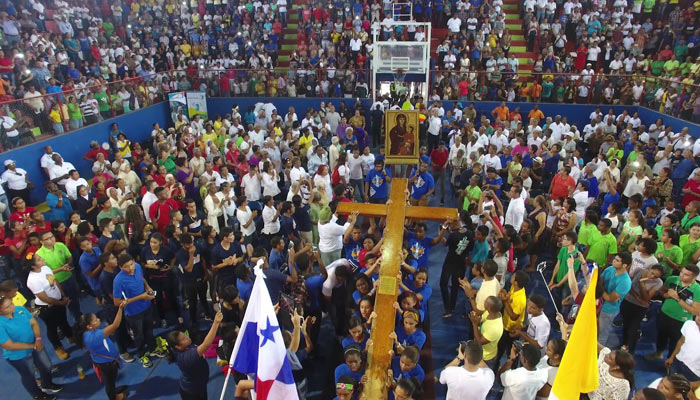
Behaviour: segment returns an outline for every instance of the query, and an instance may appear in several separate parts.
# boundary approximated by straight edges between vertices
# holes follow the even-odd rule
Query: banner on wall
[[[200,115],[203,120],[207,119],[207,111],[206,96],[205,92],[193,91],[187,91],[187,102],[188,114],[191,120],[195,115]]]
[[[175,92],[173,93],[169,93],[168,96],[170,108],[171,119],[174,125],[178,118],[178,114],[182,114],[182,118],[187,121],[189,120],[187,109],[187,104],[185,96],[185,92]]]

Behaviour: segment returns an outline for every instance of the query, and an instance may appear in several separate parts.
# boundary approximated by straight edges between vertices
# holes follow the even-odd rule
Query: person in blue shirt
[[[100,262],[100,258],[102,251],[97,247],[93,247],[90,239],[84,236],[80,241],[79,246],[82,251],[82,253],[79,259],[79,265],[94,295],[100,301],[104,300],[100,289],[99,277],[102,270],[102,266]]]
[[[408,309],[402,312],[402,326],[398,327],[395,332],[390,333],[390,338],[393,339],[396,351],[398,354],[402,354],[407,347],[414,346],[421,350],[426,340],[426,334],[420,329],[421,317],[418,311],[414,309]]]
[[[603,297],[604,301],[599,316],[599,323],[598,342],[604,346],[609,346],[609,339],[613,330],[613,321],[620,311],[620,306],[624,298],[631,289],[631,279],[628,270],[632,264],[632,256],[627,252],[620,252],[613,258],[612,265],[601,272],[600,278],[603,283],[604,290]],[[651,248],[655,243],[652,239],[641,239],[652,243]]]
[[[487,240],[486,240],[489,233],[489,228],[484,225],[481,225],[476,229],[474,246],[469,256],[469,262],[472,264],[478,264],[483,263],[487,259],[489,251],[489,246]]]
[[[181,247],[176,253],[175,257],[176,261],[175,266],[176,275],[179,279],[181,286],[185,301],[189,304],[190,325],[197,326],[198,317],[197,306],[197,299],[199,299],[199,303],[204,314],[210,318],[212,317],[212,312],[209,307],[206,296],[207,292],[207,280],[201,257],[200,249],[196,245],[191,235],[187,234],[183,234],[179,236],[179,240]]]
[[[693,157],[693,152],[691,147],[683,151],[683,158],[675,167],[672,172],[670,177],[673,183],[672,198],[677,201],[681,201],[681,191],[690,176],[693,169],[697,167]]]
[[[246,302],[248,301],[251,295],[254,281],[250,278],[250,270],[245,263],[239,263],[236,267],[235,271],[236,281],[236,287],[239,292],[240,299]],[[308,290],[308,284],[307,287]]]
[[[501,177],[497,173],[496,169],[490,166],[487,170],[487,175],[484,179],[484,185],[482,189],[483,191],[492,190],[499,199],[501,195],[501,189],[503,186],[503,181]]]
[[[421,384],[425,377],[425,373],[422,367],[418,363],[420,350],[415,346],[409,346],[402,352],[401,356],[397,356],[392,359],[391,370],[393,375],[391,387],[395,387],[398,381],[402,379],[409,379],[416,378]]]
[[[209,365],[203,355],[213,343],[224,315],[219,311],[215,317],[212,325],[201,344],[195,345],[192,341],[189,336],[177,330],[169,332],[166,336],[169,351],[168,360],[176,363],[182,374],[179,381],[179,388],[180,394],[183,399],[207,399],[207,386],[209,379]]]
[[[384,159],[375,159],[374,164],[374,168],[368,172],[365,178],[365,188],[364,195],[365,201],[374,204],[385,204],[388,196],[388,185],[391,181],[391,176],[384,167]]]
[[[116,387],[116,382],[118,377],[119,365],[118,359],[119,355],[117,346],[109,337],[116,333],[122,321],[123,311],[126,303],[122,302],[119,306],[113,322],[104,328],[100,329],[101,323],[100,317],[92,313],[83,314],[78,323],[78,328],[75,334],[75,339],[78,347],[85,347],[88,351],[93,363],[99,371],[105,388],[106,395],[109,400],[121,400],[127,398],[129,394],[126,386]]]
[[[426,236],[427,227],[423,221],[415,224],[413,231],[414,232],[408,231],[407,236],[409,244],[409,250],[414,259],[417,261],[417,266],[427,268],[430,250],[431,247],[439,243],[444,237],[446,230],[444,224],[439,227],[439,235],[435,238]]]
[[[363,248],[362,241],[362,230],[361,226],[354,225],[352,229],[346,230],[343,239],[345,254],[345,258],[353,263],[359,267],[361,265],[359,258],[360,253]]]
[[[293,216],[295,211],[294,205],[290,201],[285,201],[282,205],[279,218],[280,226],[279,234],[286,239],[290,240],[294,239],[298,237],[298,233],[297,229],[295,225]]]
[[[411,185],[411,193],[410,200],[412,205],[418,205],[425,206],[428,204],[430,197],[434,192],[435,188],[433,176],[428,172],[429,164],[422,160],[421,160],[419,168],[415,170],[409,181]]]
[[[427,283],[428,277],[428,272],[427,268],[421,267],[413,275],[413,279],[404,283],[400,283],[400,287],[405,291],[409,291],[415,293],[419,300],[423,313],[427,312],[427,305],[432,293],[432,287]]]
[[[133,341],[141,363],[144,368],[148,368],[152,366],[149,356],[153,355],[160,357],[165,355],[151,351],[155,348],[155,341],[153,335],[153,325],[151,309],[151,303],[155,298],[156,293],[151,288],[145,280],[141,266],[135,262],[129,254],[123,254],[117,259],[121,270],[114,279],[112,296],[116,307],[126,302],[124,313],[126,317],[127,323],[133,334]]]
[[[367,341],[369,339],[369,335],[365,328],[365,324],[361,317],[354,316],[349,319],[348,325],[348,331],[349,335],[342,340],[342,345],[343,349],[345,349],[352,345],[356,345],[363,351],[365,350]]]
[[[350,376],[358,382],[360,382],[365,372],[365,362],[362,355],[362,351],[358,345],[351,345],[344,349],[344,363],[339,365],[334,372],[334,380],[337,385],[341,376]]]
[[[0,297],[0,346],[5,360],[19,373],[22,385],[33,399],[46,400],[52,400],[56,398],[52,394],[64,389],[61,385],[53,383],[51,373],[51,362],[42,342],[40,325],[28,310],[21,306],[15,306],[12,301],[12,297]],[[39,370],[41,389],[35,379],[34,366]]]
[[[273,236],[270,242],[271,249],[269,256],[269,262],[270,268],[277,271],[284,272],[287,268],[285,256],[284,251],[286,244],[285,240],[279,236]]]

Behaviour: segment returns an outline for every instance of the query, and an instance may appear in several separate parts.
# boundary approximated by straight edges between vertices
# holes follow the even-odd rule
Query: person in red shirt
[[[445,191],[445,174],[447,163],[449,156],[449,152],[446,148],[444,141],[440,141],[438,147],[430,152],[430,159],[433,170],[432,174],[434,178],[436,186],[440,188],[441,200],[441,205],[444,205]]]
[[[93,161],[93,162],[97,160],[97,154],[103,154],[106,161],[108,160],[110,155],[108,151],[102,148],[97,141],[92,141],[90,144],[91,151],[90,149],[84,156],[84,159],[89,161]]]
[[[573,178],[569,175],[570,171],[570,166],[563,166],[559,173],[555,175],[550,186],[549,191],[553,199],[557,199],[561,197],[566,198],[570,197],[576,185],[576,183]]]
[[[168,197],[168,192],[166,188],[160,186],[154,190],[154,194],[157,196],[158,200],[151,205],[149,209],[149,216],[155,228],[163,235],[166,227],[170,224],[170,211],[178,209],[177,203]]]
[[[8,226],[9,230],[6,235],[3,228],[4,245],[12,255],[15,262],[14,266],[21,266],[21,260],[26,253],[26,249],[28,245],[27,238],[27,232],[24,223],[15,220],[11,220]]]
[[[466,77],[466,75],[458,84],[458,92],[459,90],[460,101],[467,101],[468,99],[469,87],[469,83]]]
[[[31,213],[35,211],[34,207],[26,206],[25,200],[20,197],[16,197],[12,199],[12,204],[14,211],[10,216],[10,220],[17,221],[24,223],[28,221],[30,217]]]

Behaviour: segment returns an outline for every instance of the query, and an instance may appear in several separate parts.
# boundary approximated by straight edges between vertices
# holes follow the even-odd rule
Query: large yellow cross
[[[404,178],[393,178],[389,204],[370,204],[343,202],[338,204],[336,212],[340,214],[348,214],[355,211],[364,216],[375,217],[386,217],[386,233],[384,237],[379,283],[376,293],[375,305],[374,309],[378,317],[373,320],[371,332],[371,344],[368,348],[368,363],[367,372],[369,379],[363,390],[364,397],[369,400],[381,400],[387,398],[386,376],[391,364],[391,360],[389,352],[393,346],[393,342],[388,335],[395,330],[395,312],[393,305],[397,298],[397,275],[400,269],[405,219],[435,220],[444,221],[449,219],[458,220],[458,209],[433,207],[413,206],[407,205],[407,188],[408,180]]]

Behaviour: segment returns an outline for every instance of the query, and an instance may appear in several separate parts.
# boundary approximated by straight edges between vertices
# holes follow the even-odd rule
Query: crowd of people
[[[467,312],[467,332],[454,360],[439,372],[439,381],[447,386],[447,398],[547,398],[593,267],[600,271],[599,284],[594,288],[599,306],[600,386],[589,398],[626,399],[633,391],[638,398],[657,399],[659,389],[670,400],[676,392],[688,397],[700,384],[697,352],[692,350],[700,335],[700,286],[697,282],[700,253],[700,139],[691,138],[687,127],[676,133],[662,121],[640,121],[636,114],[592,111],[589,124],[580,129],[560,116],[545,116],[536,104],[526,115],[502,103],[490,112],[477,113],[473,105],[444,110],[442,103],[402,97],[375,102],[367,122],[361,105],[323,103],[305,110],[278,110],[272,102],[258,104],[242,116],[236,106],[229,115],[187,120],[180,112],[167,130],[154,123],[147,141],[135,142],[113,122],[105,143],[91,142],[83,157],[94,164],[85,176],[47,144],[39,162],[45,176],[45,213],[29,194],[34,185],[23,166],[6,159],[2,178],[7,187],[2,251],[4,263],[0,311],[0,340],[4,358],[17,370],[28,393],[37,398],[52,398],[62,387],[51,380],[51,362],[37,327],[42,320],[52,349],[60,361],[71,357],[71,337],[88,350],[110,399],[125,399],[129,388],[117,385],[119,359],[151,368],[153,357],[168,357],[181,367],[181,398],[205,398],[210,369],[203,355],[227,363],[253,283],[252,266],[262,259],[267,286],[281,325],[300,397],[321,386],[325,396],[346,399],[357,397],[366,381],[367,343],[374,318],[374,296],[382,261],[384,220],[335,213],[338,202],[386,203],[393,176],[406,176],[410,204],[458,204],[460,220],[445,221],[434,235],[423,221],[407,221],[403,248],[391,371],[386,382],[395,398],[421,398],[430,349],[424,348],[432,289],[427,277],[438,272],[445,322],[456,325]],[[420,129],[420,162],[416,167],[391,169],[386,165],[382,131],[383,110],[394,108],[426,110]],[[634,356],[642,332],[643,320],[654,315],[657,322],[655,351],[644,355],[649,361],[663,360],[672,373],[644,390],[634,384]],[[318,381],[308,368],[320,349],[336,349],[328,359],[334,371],[333,387]],[[533,284],[544,261],[556,315],[546,293]],[[235,373],[237,396],[246,397],[254,382]],[[95,297],[98,311],[91,314],[79,300],[86,295]],[[213,321],[209,335],[189,338],[182,331],[196,332]],[[446,246],[443,265],[430,255],[433,247]],[[328,335],[321,335],[323,321],[330,323]],[[34,380],[33,362],[41,373],[41,380]],[[620,339],[614,325],[623,327]]]
[[[432,100],[485,100],[636,104],[644,104],[687,120],[700,121],[700,99],[695,85],[700,67],[700,35],[695,6],[683,7],[667,1],[599,2],[528,0],[519,5],[527,50],[534,54],[532,75],[522,73],[522,53],[511,52],[513,38],[502,2],[426,0],[412,2],[412,11],[386,0],[344,2],[325,0],[295,3],[285,0],[249,2],[195,1],[116,2],[96,1],[8,2],[1,5],[3,45],[0,55],[0,100],[24,99],[3,104],[2,149],[10,149],[32,141],[39,134],[60,134],[167,99],[168,92],[202,90],[211,96],[368,97],[373,89],[369,73],[375,31],[385,40],[427,41],[423,27],[387,24],[394,19],[432,22],[433,27],[449,31],[447,37],[435,49],[429,86]],[[296,18],[294,52],[282,55],[283,36],[293,13]],[[402,91],[397,81],[391,90]]]
[[[434,372],[450,399],[547,399],[593,268],[600,272],[597,287],[600,385],[590,399],[693,399],[700,383],[700,303],[698,279],[700,256],[700,144],[687,127],[676,133],[666,120],[642,121],[636,112],[595,109],[584,127],[569,123],[566,116],[545,115],[536,105],[526,113],[505,104],[514,101],[647,105],[669,115],[700,122],[700,102],[695,85],[700,69],[696,7],[677,0],[628,2],[525,0],[520,6],[529,51],[537,53],[533,80],[520,81],[502,1],[413,1],[413,18],[449,29],[449,36],[436,50],[429,98],[401,96],[397,85],[366,110],[360,101],[278,111],[273,97],[368,97],[372,88],[368,74],[372,29],[381,30],[384,40],[426,40],[423,30],[381,23],[406,11],[388,2],[308,2],[293,10],[289,1],[133,2],[53,1],[1,2],[0,95],[4,101],[0,144],[5,151],[33,140],[36,130],[60,134],[167,99],[168,92],[199,89],[211,96],[266,96],[273,101],[206,120],[175,112],[172,127],[152,126],[149,141],[134,141],[113,122],[105,143],[91,142],[84,156],[93,166],[86,174],[47,145],[39,162],[45,179],[32,183],[24,166],[5,160],[0,197],[5,224],[0,228],[0,348],[30,397],[49,400],[64,387],[52,380],[52,363],[44,344],[62,361],[85,347],[110,399],[127,399],[130,388],[117,385],[121,362],[151,368],[154,358],[167,358],[182,370],[179,388],[182,399],[207,398],[210,358],[228,361],[255,278],[251,268],[262,259],[266,284],[278,313],[300,398],[321,387],[324,398],[357,399],[366,383],[367,350],[379,273],[385,220],[335,213],[338,202],[386,203],[393,176],[407,176],[410,204],[458,204],[460,219],[442,223],[436,231],[421,221],[406,222],[391,369],[385,381],[395,399],[422,398],[426,374]],[[420,164],[393,170],[384,163],[383,114],[388,109],[418,109],[426,119],[420,125]],[[437,371],[426,370],[426,318],[440,316],[453,325],[466,315],[467,335],[454,343],[456,359]],[[289,57],[289,69],[280,69],[282,36],[292,13],[297,14],[296,49]],[[661,376],[647,388],[634,384],[635,355],[647,358]],[[327,359],[334,379],[319,383],[308,366],[328,347],[336,349]],[[438,273],[443,310],[428,309],[433,290],[427,277]],[[235,373],[236,397],[246,398],[255,381]],[[636,354],[638,341],[646,335],[656,338],[653,353]],[[501,100],[493,112],[478,112],[471,101]],[[534,291],[542,264],[547,266],[547,293]],[[445,246],[443,264],[429,256],[433,247]],[[40,184],[47,193],[41,201],[29,195]],[[321,335],[323,321],[331,323],[333,334]],[[657,329],[641,327],[655,316]],[[441,101],[458,100],[450,110]],[[97,304],[86,308],[86,295]]]

